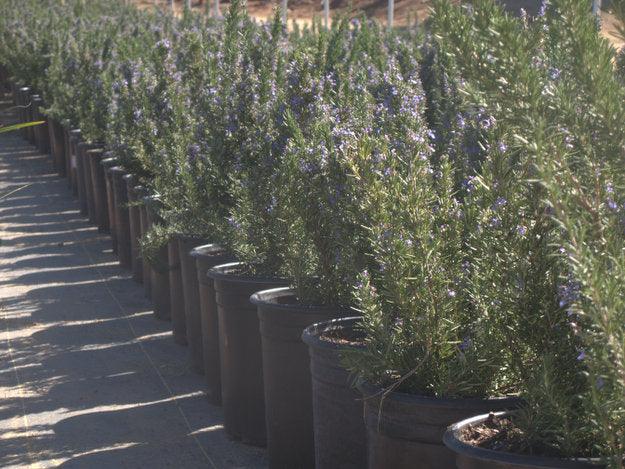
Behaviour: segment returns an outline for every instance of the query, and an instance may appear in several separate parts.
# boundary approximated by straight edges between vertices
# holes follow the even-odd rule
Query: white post
[[[192,0],[187,0],[187,7],[190,11],[192,7]]]
[[[329,29],[329,21],[330,13],[329,0],[323,0],[324,20],[325,25],[326,29]]]
[[[175,11],[175,2],[174,0],[170,0],[170,5],[172,13]]]
[[[214,9],[213,13],[215,18],[217,19],[220,18],[221,15],[220,10],[220,0],[214,0]],[[208,1],[210,0],[206,0]]]
[[[602,1],[600,0],[593,0],[592,9],[593,14],[600,16],[601,7]]]
[[[388,29],[392,29],[394,20],[394,0],[388,0],[388,18],[387,16]]]
[[[282,0],[282,16],[283,22],[286,26],[288,20],[287,15],[288,0]]]

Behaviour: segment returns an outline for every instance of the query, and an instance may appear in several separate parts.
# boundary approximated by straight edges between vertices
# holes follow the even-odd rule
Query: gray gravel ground
[[[133,282],[128,272],[119,268],[108,238],[82,218],[64,180],[53,173],[49,157],[41,155],[15,133],[0,135],[0,232],[0,468],[45,467],[84,468],[258,468],[266,466],[265,451],[229,441],[223,431],[221,408],[210,406],[203,395],[203,378],[190,371],[187,349],[174,344],[169,323],[155,319],[141,286]],[[0,96],[0,123],[14,120],[6,98]]]

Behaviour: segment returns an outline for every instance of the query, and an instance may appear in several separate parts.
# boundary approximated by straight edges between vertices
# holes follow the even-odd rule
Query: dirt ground
[[[388,0],[330,0],[331,17],[341,14],[355,15],[363,13],[370,17],[376,18],[382,22],[386,22]],[[423,20],[427,17],[429,9],[429,0],[395,0],[395,12],[394,16],[396,24],[400,26]],[[322,17],[322,0],[288,0],[288,15],[290,20],[295,20],[301,23],[308,23],[315,17]],[[264,20],[271,17],[273,9],[279,2],[279,0],[248,0],[248,10],[251,15],[259,19]],[[542,0],[500,0],[510,12],[517,13],[522,7],[530,14],[536,13]],[[615,33],[615,18],[605,10],[602,14],[602,22],[604,35],[618,48],[622,47],[624,43]],[[143,7],[152,7],[155,3],[162,7],[169,7],[171,0],[133,0]],[[212,5],[213,0],[192,0],[193,7],[198,9],[205,8],[208,1]],[[180,12],[186,0],[175,0],[175,8]],[[229,5],[229,0],[222,0],[220,4],[222,13],[226,11]]]

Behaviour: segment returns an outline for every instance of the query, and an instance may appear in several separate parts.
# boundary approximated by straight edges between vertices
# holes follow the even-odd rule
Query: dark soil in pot
[[[143,267],[139,241],[141,236],[140,211],[139,204],[140,196],[137,190],[137,178],[131,174],[127,174],[124,178],[127,187],[128,199],[129,224],[130,238],[131,262],[131,267],[133,279],[138,282],[142,282],[143,276]]]
[[[200,304],[203,360],[204,372],[207,387],[206,391],[208,399],[211,403],[217,405],[221,405],[221,373],[219,349],[219,331],[217,307],[213,280],[206,275],[209,270],[217,265],[233,261],[232,257],[221,246],[214,244],[195,247],[191,252],[191,257],[195,258],[199,290]]]
[[[310,360],[307,348],[301,339],[304,329],[312,324],[322,321],[350,315],[351,310],[345,308],[307,305],[298,303],[294,291],[288,288],[279,288],[255,293],[251,298],[251,302],[257,306],[261,334],[268,456],[270,468],[315,468],[314,451],[312,389],[310,371]]]
[[[168,243],[169,275],[170,299],[170,311],[172,323],[172,329],[174,341],[181,345],[187,345],[185,310],[181,269],[178,236],[174,236]]]
[[[148,261],[141,255],[142,264],[143,270],[142,277],[145,296],[146,298],[151,299],[151,268]],[[140,219],[141,237],[143,237],[147,232],[149,228],[148,224],[147,209],[143,202],[143,198],[141,198],[142,202],[139,208]],[[144,189],[144,197],[146,192]]]
[[[148,260],[144,259],[150,266],[151,297],[154,307],[154,314],[158,319],[169,320],[171,316],[170,307],[169,268],[169,259],[168,255],[167,244],[164,244],[155,254],[153,258]],[[147,225],[148,229],[158,223],[162,223],[162,219],[159,214],[161,205],[161,202],[157,196],[146,196],[143,200],[146,207],[147,221]]]
[[[364,398],[364,414],[367,433],[368,465],[369,469],[395,468],[400,469],[414,468],[415,461],[419,461],[423,468],[455,468],[455,455],[443,445],[443,435],[450,424],[474,415],[492,411],[500,411],[514,408],[520,406],[520,400],[514,397],[485,399],[473,398],[450,399],[420,396],[398,392],[391,392],[384,396],[384,388],[367,383],[360,383],[358,387]]]
[[[130,234],[129,221],[128,200],[127,187],[123,177],[127,174],[125,170],[117,165],[109,169],[112,176],[112,180],[114,200],[115,221],[117,244],[117,254],[120,266],[126,268],[131,268],[131,263]]]
[[[100,232],[107,232],[109,229],[109,220],[107,202],[105,174],[104,169],[101,163],[104,157],[104,150],[100,149],[88,150],[86,156],[89,161],[90,176],[93,195],[93,200],[95,216],[95,221]]]
[[[351,317],[314,324],[305,329],[301,338],[308,346],[310,357],[310,368],[311,372],[315,453],[316,469],[360,469],[366,467],[366,433],[363,415],[363,403],[361,394],[354,388],[349,372],[342,366],[340,359],[341,351],[358,345],[350,343],[355,334],[354,327],[361,318]]]
[[[214,267],[207,275],[214,280],[214,284],[219,323],[222,390],[222,403],[224,411],[224,426],[227,434],[234,439],[240,439],[245,443],[264,447],[266,443],[265,414],[262,363],[262,352],[258,318],[255,305],[250,302],[250,296],[255,292],[276,287],[287,286],[285,279],[261,278],[247,275],[242,271],[243,265],[239,263],[231,263]]]
[[[180,236],[178,242],[182,274],[182,283],[184,299],[185,324],[186,336],[191,359],[192,369],[197,373],[204,373],[203,360],[203,352],[201,326],[201,318],[199,288],[196,264],[195,260],[190,253],[196,247],[208,242],[204,239],[196,237]]]
[[[553,469],[597,469],[605,467],[599,461],[586,459],[565,459],[554,457],[528,455],[489,449],[489,446],[495,446],[492,441],[502,437],[499,433],[501,422],[506,420],[506,413],[501,412],[493,414],[486,414],[468,418],[450,426],[444,434],[444,443],[456,456],[456,468],[461,469],[534,469],[538,468]],[[499,441],[499,446],[503,446],[503,442]]]
[[[112,157],[102,159],[101,163],[104,173],[105,181],[106,201],[108,217],[109,231],[112,243],[112,250],[115,255],[118,251],[117,238],[117,229],[115,209],[113,185],[113,177],[110,171],[111,168],[117,165],[119,159]]]

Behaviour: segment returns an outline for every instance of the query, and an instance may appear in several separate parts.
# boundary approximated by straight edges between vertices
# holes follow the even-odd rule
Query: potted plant
[[[224,76],[216,97],[226,103],[220,117],[210,129],[206,129],[199,143],[213,148],[205,154],[213,161],[216,175],[225,175],[229,200],[224,201],[231,210],[228,217],[218,230],[219,242],[241,262],[213,267],[208,276],[213,279],[219,320],[221,374],[225,429],[229,436],[247,443],[262,446],[266,445],[265,413],[261,343],[256,307],[250,301],[250,296],[257,291],[287,285],[283,278],[281,240],[284,226],[274,206],[272,178],[278,161],[271,147],[271,139],[260,139],[259,128],[273,133],[272,110],[278,103],[276,94],[280,92],[281,66],[286,51],[277,45],[284,39],[282,23],[277,15],[271,29],[257,28],[246,14],[241,2],[235,1],[231,5],[226,21],[224,37]]]
[[[416,150],[415,144],[427,148],[427,139],[412,138],[423,129],[409,117],[379,111],[392,100],[408,102],[415,97],[409,87],[401,85],[402,75],[392,68],[397,57],[384,43],[383,34],[376,25],[363,22],[351,28],[346,20],[333,30],[323,52],[311,51],[312,57],[323,57],[321,64],[302,55],[288,73],[289,88],[285,101],[292,106],[285,111],[285,154],[281,176],[284,182],[276,194],[289,228],[286,241],[286,257],[287,275],[293,278],[293,290],[272,290],[256,293],[252,299],[257,304],[261,326],[269,457],[272,467],[313,467],[317,453],[323,464],[330,464],[328,453],[339,454],[332,445],[328,448],[315,445],[313,435],[330,426],[322,420],[313,422],[313,400],[307,346],[298,340],[305,327],[316,322],[357,314],[351,308],[357,273],[368,265],[371,252],[366,228],[367,216],[358,203],[367,189],[351,176],[351,163],[355,153],[375,158],[379,151],[378,146],[390,141],[405,151]],[[361,421],[361,412],[345,414],[345,427],[359,427],[354,422]],[[373,123],[376,127],[377,140],[369,137]],[[357,455],[353,447],[345,447],[344,454]],[[356,467],[364,461],[359,457],[350,463]],[[346,409],[355,409],[351,402],[346,402]],[[351,438],[341,442],[348,443],[355,441]],[[330,443],[322,435],[322,442]],[[323,419],[319,410],[316,417]]]
[[[437,144],[439,128],[427,129],[423,106],[416,106],[415,117],[431,146],[394,157],[390,148],[381,148],[378,159],[353,158],[352,176],[368,190],[361,199],[361,210],[369,215],[368,225],[375,267],[362,273],[357,291],[357,308],[364,315],[359,327],[361,348],[344,351],[346,365],[360,377],[358,387],[364,396],[369,467],[411,467],[417,459],[426,467],[455,467],[455,456],[442,445],[442,436],[449,423],[488,410],[496,411],[519,406],[518,396],[528,370],[538,366],[544,350],[554,334],[549,320],[558,308],[553,298],[558,286],[552,275],[558,264],[548,256],[547,244],[553,234],[553,225],[545,216],[538,191],[526,190],[523,176],[532,162],[520,158],[509,146],[511,135],[484,111],[459,95],[455,100],[454,118],[462,124],[446,129],[455,132],[442,146]],[[446,88],[459,87],[454,69],[449,69],[447,79]]]
[[[625,112],[622,103],[623,87],[613,69],[613,49],[598,33],[594,20],[582,4],[566,0],[556,0],[541,11],[541,18],[535,23],[547,47],[543,48],[536,81],[530,81],[528,72],[518,84],[531,92],[548,89],[547,98],[536,102],[496,91],[490,98],[499,102],[510,100],[525,106],[526,113],[543,117],[524,121],[525,127],[521,127],[517,116],[501,113],[502,124],[519,129],[521,147],[535,158],[537,172],[536,179],[544,191],[543,196],[557,230],[550,255],[560,263],[558,310],[565,321],[543,358],[543,364],[529,378],[522,392],[527,405],[510,414],[476,416],[451,426],[445,436],[445,444],[457,454],[458,467],[475,464],[485,467],[622,467],[625,460],[625,447],[622,436],[623,380],[623,353],[621,344],[625,335],[623,324],[623,296],[620,292],[625,274],[622,261],[623,231],[623,199],[618,187],[623,187],[623,173],[615,148],[620,148],[625,137],[619,122]],[[503,43],[497,57],[512,53],[513,41]],[[602,83],[602,94],[588,93],[598,82]],[[473,78],[476,89],[485,89],[487,82]],[[574,56],[562,52],[572,44],[576,52]],[[519,66],[529,68],[531,62],[525,61]],[[472,40],[473,45],[486,42]]]

